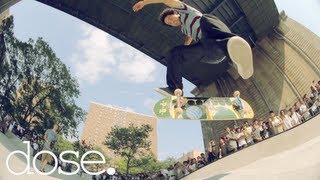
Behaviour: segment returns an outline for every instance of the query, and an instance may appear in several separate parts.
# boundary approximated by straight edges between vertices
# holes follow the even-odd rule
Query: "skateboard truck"
[[[183,113],[182,106],[183,104],[182,99],[183,101],[182,96],[182,90],[180,89],[176,89],[174,92],[174,93],[177,98],[177,107],[175,109],[175,113],[176,117],[177,117]]]

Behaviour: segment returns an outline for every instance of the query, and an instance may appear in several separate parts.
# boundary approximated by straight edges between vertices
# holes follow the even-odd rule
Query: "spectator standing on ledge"
[[[294,123],[292,119],[289,115],[286,114],[285,110],[281,110],[280,112],[280,116],[278,116],[282,119],[283,123],[284,130],[287,130],[292,128]]]
[[[55,144],[58,139],[58,135],[57,132],[58,128],[58,124],[55,123],[53,127],[53,129],[49,129],[45,132],[44,139],[45,141],[44,145],[43,150],[52,151],[54,148]],[[40,171],[45,172],[45,169],[46,165],[52,161],[52,156],[49,154],[42,154],[41,167]]]
[[[227,147],[225,139],[222,137],[221,137],[219,141],[219,159],[226,156],[227,154]]]
[[[246,137],[246,141],[248,145],[250,145],[254,144],[252,135],[253,129],[254,128],[250,125],[249,124],[248,122],[245,122],[243,126],[243,131]]]
[[[237,150],[237,139],[236,135],[234,131],[231,131],[229,127],[226,127],[226,133],[227,147],[228,153],[236,152]]]
[[[260,127],[258,120],[255,119],[253,122],[253,131],[252,135],[255,143],[259,142],[263,140],[261,136],[261,132]]]
[[[37,140],[34,140],[33,145],[32,143],[33,151],[33,156],[35,156],[38,151],[39,147]]]
[[[290,108],[289,110],[290,112],[290,116],[292,119],[294,124],[292,125],[296,126],[300,124],[301,122],[301,118],[302,118],[300,114],[296,112],[294,108]]]
[[[218,160],[218,156],[217,147],[214,140],[213,139],[209,142],[208,151],[208,162],[210,163],[216,160],[217,158]]]
[[[247,146],[246,139],[245,139],[246,137],[241,128],[237,128],[236,130],[236,134],[238,141],[237,139],[239,149],[241,149]]]
[[[207,166],[208,162],[208,161],[204,153],[201,153],[200,155],[202,159]]]
[[[272,134],[275,134],[273,135],[283,132],[283,123],[281,119],[280,117],[279,119],[278,115],[277,117],[273,111],[271,111],[270,110],[269,115],[270,113],[269,122],[272,127]]]
[[[11,132],[13,132],[13,128],[14,128],[16,122],[13,120],[11,120],[9,127],[8,131],[9,130]]]

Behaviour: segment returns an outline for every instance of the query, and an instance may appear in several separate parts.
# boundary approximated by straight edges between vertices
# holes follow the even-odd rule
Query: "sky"
[[[23,0],[10,8],[10,13],[14,16],[15,26],[14,31],[16,35],[20,40],[35,39],[42,36],[46,40],[60,59],[69,67],[72,74],[78,80],[80,87],[81,95],[77,100],[77,104],[88,112],[90,102],[94,102],[119,106],[131,111],[148,115],[152,115],[152,108],[154,103],[163,97],[152,89],[165,86],[165,72],[166,68],[161,64],[128,45],[106,33],[76,18],[65,13],[40,3],[33,0]],[[167,157],[180,157],[184,153],[194,150],[204,151],[200,121],[189,121],[157,120],[158,142],[158,157],[161,161]],[[279,11],[284,10],[288,16],[296,20],[320,36],[320,27],[319,23],[320,11],[320,0],[293,1],[291,0],[275,0],[277,6]],[[184,85],[186,90],[185,95],[192,96],[189,92],[195,87],[184,79]],[[78,128],[81,135],[83,124]]]

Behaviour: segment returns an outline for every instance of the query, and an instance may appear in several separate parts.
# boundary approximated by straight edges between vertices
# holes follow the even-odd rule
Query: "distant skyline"
[[[32,38],[43,37],[50,45],[56,53],[59,58],[70,68],[72,75],[76,77],[80,85],[81,96],[77,100],[78,105],[88,112],[89,102],[95,102],[120,106],[129,110],[148,115],[152,115],[151,109],[153,104],[163,97],[152,90],[156,87],[165,86],[165,67],[161,64],[121,41],[94,27],[76,18],[35,1],[27,0],[23,0],[13,6],[10,10],[15,20],[15,25],[14,32],[19,39],[25,40]],[[158,154],[160,159],[164,159],[169,156],[180,157],[184,153],[194,150],[204,151],[200,121],[186,121],[158,120]],[[320,2],[317,0],[310,0],[297,3],[287,0],[277,0],[275,1],[279,11],[284,10],[288,16],[306,26],[319,36],[320,32],[319,18],[320,16]],[[188,90],[192,90],[194,86],[190,82],[185,81]],[[83,125],[78,128],[81,134]],[[191,95],[188,91],[185,95]]]

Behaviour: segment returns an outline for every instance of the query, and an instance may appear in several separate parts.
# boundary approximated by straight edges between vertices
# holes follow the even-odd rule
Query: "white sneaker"
[[[240,76],[244,79],[248,79],[252,76],[254,71],[253,66],[253,57],[251,48],[249,44],[242,38],[238,36],[233,36],[235,37],[230,38],[227,43],[227,48],[229,55],[230,59],[232,60],[236,67]]]

